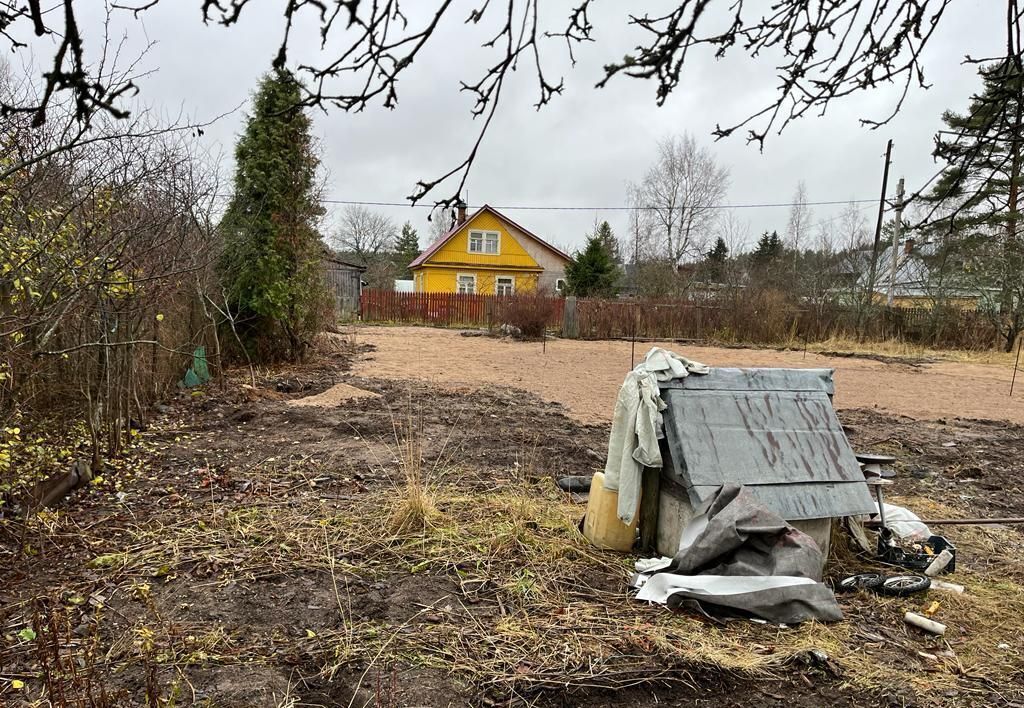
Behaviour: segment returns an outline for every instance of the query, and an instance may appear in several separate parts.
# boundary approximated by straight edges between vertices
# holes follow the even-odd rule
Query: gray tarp
[[[821,551],[812,539],[760,504],[750,490],[738,485],[724,485],[707,506],[684,530],[677,555],[663,564],[638,575],[635,584],[641,588],[636,599],[662,603],[674,609],[695,604],[708,614],[758,617],[771,622],[793,624],[808,620],[835,621],[842,619],[842,613],[831,590],[819,582],[822,563]]]

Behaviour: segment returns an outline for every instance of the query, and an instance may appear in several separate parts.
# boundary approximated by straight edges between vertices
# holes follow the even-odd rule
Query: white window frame
[[[563,293],[566,287],[566,280],[563,278],[556,278],[554,288],[557,293]]]
[[[495,295],[515,295],[515,277],[510,275],[500,275],[495,277]],[[509,293],[501,293],[501,285],[508,285],[510,289]],[[503,283],[500,281],[508,281],[507,283]]]
[[[477,290],[477,279],[476,274],[468,273],[456,273],[456,294],[476,294]],[[461,280],[464,278],[468,278],[472,280],[472,292],[464,292],[461,288]]]
[[[501,235],[500,231],[471,230],[468,235],[467,252],[482,255],[492,255],[499,256],[501,253]],[[487,248],[488,237],[493,237],[494,245],[496,250],[490,253]],[[474,237],[477,237],[480,246],[479,250],[474,250]]]

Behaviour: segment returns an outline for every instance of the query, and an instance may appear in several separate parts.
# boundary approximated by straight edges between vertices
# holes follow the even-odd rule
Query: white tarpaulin
[[[708,366],[688,359],[665,349],[655,347],[651,349],[637,366],[627,374],[618,394],[614,410],[605,471],[605,488],[618,492],[617,514],[625,524],[631,523],[638,507],[643,467],[661,468],[662,460],[658,440],[661,435],[661,412],[666,407],[660,397],[659,382],[685,377],[691,374],[707,374],[710,370]]]

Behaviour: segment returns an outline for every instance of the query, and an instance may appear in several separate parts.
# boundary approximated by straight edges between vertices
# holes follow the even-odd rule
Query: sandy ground
[[[359,344],[372,344],[376,350],[362,355],[355,363],[354,373],[367,377],[422,380],[437,384],[473,388],[501,385],[528,390],[546,401],[563,403],[573,417],[582,422],[609,422],[616,394],[630,363],[631,343],[618,341],[549,340],[546,345],[483,337],[463,337],[458,331],[431,328],[360,326],[352,329]],[[835,402],[838,408],[872,408],[923,419],[936,419],[960,417],[1024,422],[1024,376],[1019,377],[1012,400],[1008,393],[1013,368],[999,365],[943,362],[928,364],[885,363],[869,359],[821,356],[813,353],[689,346],[670,343],[636,343],[637,361],[651,346],[663,346],[712,366],[822,368],[835,368],[836,393]]]

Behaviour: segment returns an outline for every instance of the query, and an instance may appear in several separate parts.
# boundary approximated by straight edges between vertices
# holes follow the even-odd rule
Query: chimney
[[[460,226],[466,222],[467,216],[467,207],[465,203],[460,201],[457,205],[457,218],[456,225]]]
[[[916,241],[912,238],[907,238],[904,243],[904,255],[910,255],[912,252]]]

